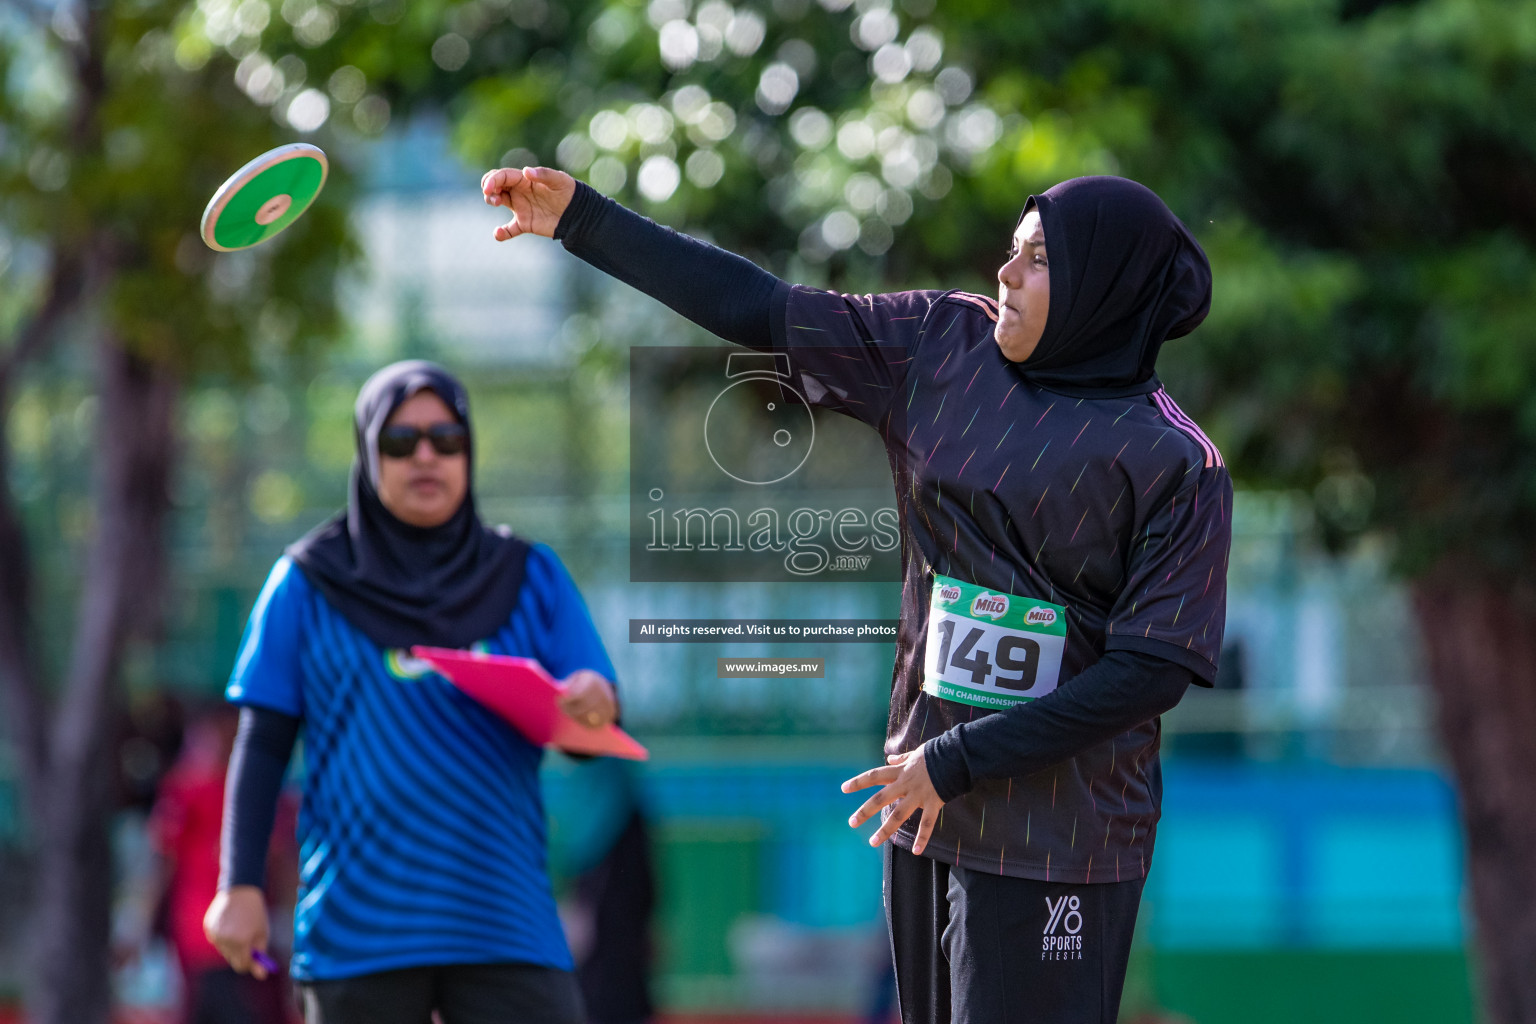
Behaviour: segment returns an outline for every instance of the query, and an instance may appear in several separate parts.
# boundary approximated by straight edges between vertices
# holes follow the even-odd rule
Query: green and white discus
[[[209,247],[218,251],[234,251],[254,246],[276,235],[298,219],[320,193],[328,173],[328,160],[321,149],[306,143],[293,143],[268,151],[249,162],[226,181],[214,195],[205,209],[201,222],[201,236]]]

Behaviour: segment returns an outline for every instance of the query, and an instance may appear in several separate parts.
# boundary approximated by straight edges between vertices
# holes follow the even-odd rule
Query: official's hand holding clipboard
[[[561,711],[558,702],[563,687],[536,660],[432,647],[415,646],[411,650],[412,656],[427,661],[453,684],[514,727],[531,742],[571,753],[611,756],[635,760],[648,760],[649,751],[614,724],[591,728],[572,719]]]

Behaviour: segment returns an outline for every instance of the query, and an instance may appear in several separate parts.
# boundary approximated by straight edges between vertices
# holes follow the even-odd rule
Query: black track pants
[[[432,1011],[436,1008],[444,1024],[579,1024],[584,1018],[576,981],[570,972],[522,964],[483,964],[404,969],[338,980],[304,983],[299,986],[306,1024],[430,1024]]]
[[[912,854],[887,843],[885,857],[884,890],[903,1024],[1115,1024],[1143,883],[1141,879],[1105,884],[1062,884],[1001,876],[957,867]]]

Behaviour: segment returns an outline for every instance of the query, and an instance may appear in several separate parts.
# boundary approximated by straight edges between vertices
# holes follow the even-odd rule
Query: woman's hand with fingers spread
[[[553,168],[534,167],[530,168],[504,168],[488,171],[482,178],[482,189],[487,205],[506,207],[512,212],[512,220],[495,229],[494,236],[498,241],[504,241],[525,233],[552,237],[560,219],[575,193],[575,180],[569,175]]]
[[[866,801],[848,821],[855,829],[888,805],[893,810],[870,839],[870,846],[878,846],[893,836],[903,823],[921,809],[922,814],[912,852],[920,855],[936,825],[939,812],[945,801],[939,797],[929,777],[924,758],[924,746],[903,754],[888,755],[886,766],[866,771],[843,783],[841,789],[848,793],[878,785],[884,787]]]

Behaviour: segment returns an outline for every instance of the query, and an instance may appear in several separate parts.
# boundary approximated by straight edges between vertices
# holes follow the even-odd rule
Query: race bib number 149
[[[986,708],[1003,708],[1039,697],[1054,690],[1058,684],[1066,638],[1065,608],[1048,602],[993,591],[935,573],[933,585],[927,639],[924,690],[933,696]]]

